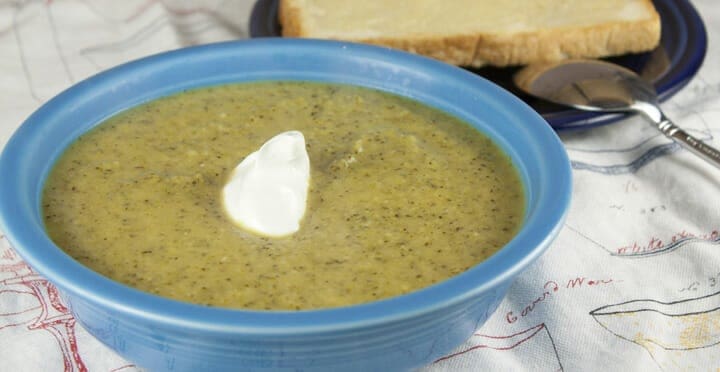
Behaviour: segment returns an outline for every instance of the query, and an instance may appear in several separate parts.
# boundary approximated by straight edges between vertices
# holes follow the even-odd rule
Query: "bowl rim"
[[[548,124],[533,110],[513,95],[492,83],[465,70],[423,57],[382,47],[334,41],[301,39],[264,39],[260,38],[203,45],[161,53],[126,63],[102,72],[71,87],[43,105],[22,124],[7,143],[0,158],[0,175],[17,175],[0,183],[0,225],[11,245],[31,267],[67,294],[140,320],[150,320],[167,327],[179,327],[223,334],[235,333],[271,335],[291,335],[311,332],[318,333],[378,325],[442,310],[453,304],[458,304],[513,278],[539,256],[559,232],[569,208],[572,184],[570,163],[562,143]],[[524,123],[516,129],[535,140],[535,144],[543,149],[540,161],[545,174],[540,174],[541,187],[528,209],[523,227],[511,241],[492,256],[462,273],[435,284],[407,294],[373,302],[343,307],[296,311],[262,311],[216,308],[176,301],[145,293],[113,281],[83,266],[54,245],[44,233],[38,233],[39,198],[36,185],[29,185],[22,172],[38,172],[24,169],[17,162],[44,132],[44,128],[54,115],[73,109],[87,100],[99,89],[107,89],[122,79],[137,78],[166,64],[196,58],[221,58],[231,52],[251,56],[255,53],[281,53],[301,57],[316,53],[339,62],[348,56],[357,57],[414,70],[446,81],[450,86],[479,92],[494,99],[492,104],[509,112]],[[40,177],[44,183],[48,170],[44,169]],[[37,200],[37,205],[28,205],[28,201]],[[128,108],[141,102],[128,102]]]

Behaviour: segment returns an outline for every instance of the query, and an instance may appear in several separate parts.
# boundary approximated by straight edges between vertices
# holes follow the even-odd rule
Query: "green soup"
[[[359,87],[301,82],[267,82],[218,86],[194,90],[153,101],[117,115],[79,138],[56,163],[46,182],[42,207],[47,231],[56,244],[81,263],[114,280],[151,293],[183,301],[222,307],[253,309],[313,309],[355,304],[407,293],[451,277],[484,260],[509,241],[518,230],[524,214],[524,191],[518,173],[508,157],[488,138],[453,116],[401,97]],[[279,132],[297,129],[304,134],[311,163],[311,183],[306,212],[298,232],[285,238],[262,237],[235,226],[225,214],[220,193],[231,172],[241,160]]]

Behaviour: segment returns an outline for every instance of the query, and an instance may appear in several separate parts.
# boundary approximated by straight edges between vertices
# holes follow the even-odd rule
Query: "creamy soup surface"
[[[187,302],[232,308],[285,310],[335,307],[371,301],[409,292],[451,277],[482,261],[510,240],[518,230],[524,214],[524,192],[518,173],[509,159],[492,141],[454,117],[407,99],[359,87],[299,82],[268,82],[219,86],[189,91],[144,104],[114,117],[79,138],[57,162],[46,182],[42,208],[47,231],[56,244],[81,263],[108,277],[147,292]],[[311,183],[306,211],[299,232],[284,238],[261,237],[236,226],[225,215],[220,192],[235,165],[273,136],[289,129],[303,132],[311,164]]]

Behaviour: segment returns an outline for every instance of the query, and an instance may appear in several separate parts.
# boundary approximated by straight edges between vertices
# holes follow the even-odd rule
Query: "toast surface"
[[[492,65],[503,66],[555,61],[570,58],[595,58],[650,50],[658,45],[660,37],[660,18],[650,0],[524,0],[502,1],[480,0],[418,0],[410,1],[388,0],[280,0],[279,18],[283,28],[283,36],[344,40],[387,46],[435,58],[452,64],[472,66]]]

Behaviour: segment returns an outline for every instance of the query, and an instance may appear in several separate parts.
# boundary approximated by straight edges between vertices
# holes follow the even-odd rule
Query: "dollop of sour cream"
[[[238,226],[264,236],[277,237],[287,236],[299,230],[301,220],[305,213],[310,179],[310,164],[303,134],[298,131],[288,131],[276,135],[261,146],[259,150],[250,154],[235,168],[222,192],[223,202],[227,214]]]

